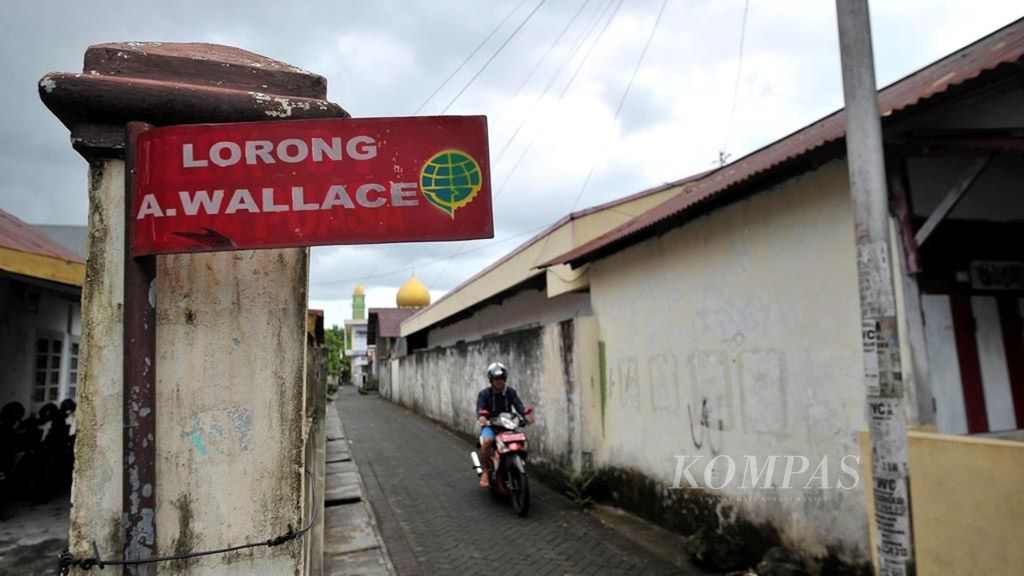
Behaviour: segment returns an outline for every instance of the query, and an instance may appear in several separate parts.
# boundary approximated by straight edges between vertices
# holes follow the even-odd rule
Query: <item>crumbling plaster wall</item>
[[[828,547],[844,549],[854,560],[868,556],[867,527],[863,485],[850,490],[836,489],[838,482],[852,483],[839,467],[844,456],[858,456],[857,431],[865,426],[857,271],[852,219],[845,162],[837,161],[592,264],[591,300],[601,329],[606,364],[594,465],[636,470],[668,489],[676,483],[678,456],[705,456],[690,472],[705,489],[704,465],[716,455],[732,456],[739,467],[735,481],[714,492],[733,497],[728,506],[742,511],[748,521],[773,523],[788,544],[824,556]],[[796,477],[795,490],[751,490],[739,488],[746,456],[755,456],[760,467],[770,455],[808,457],[813,470],[826,455],[829,459],[827,490],[817,481],[803,490],[811,472]],[[718,489],[728,471],[724,457],[710,471],[711,486]],[[772,484],[779,486],[785,461],[781,461]]]

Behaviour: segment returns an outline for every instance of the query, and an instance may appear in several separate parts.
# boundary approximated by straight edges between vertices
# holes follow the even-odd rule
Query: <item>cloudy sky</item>
[[[739,158],[839,108],[843,100],[833,0],[667,0],[659,21],[662,0],[408,0],[305,2],[156,0],[94,1],[7,0],[0,26],[0,71],[3,111],[0,127],[0,208],[34,224],[86,224],[86,164],[70,147],[67,130],[40,103],[35,84],[48,71],[80,72],[83,53],[90,44],[120,41],[208,42],[237,46],[326,76],[329,98],[359,117],[442,113],[487,115],[489,122],[496,236],[487,241],[314,248],[311,273],[311,306],[327,309],[327,324],[340,324],[350,311],[350,295],[357,281],[366,287],[368,306],[393,306],[396,289],[413,273],[431,288],[435,299],[565,214],[716,166],[720,152]],[[878,82],[883,86],[1021,17],[1024,5],[1020,0],[876,0],[871,3]]]

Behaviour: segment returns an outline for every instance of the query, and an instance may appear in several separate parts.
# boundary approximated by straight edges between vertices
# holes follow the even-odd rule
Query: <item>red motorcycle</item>
[[[526,470],[526,463],[528,451],[528,443],[524,428],[526,421],[520,414],[505,412],[489,419],[490,425],[495,431],[494,447],[491,451],[490,476],[490,489],[501,495],[511,499],[514,512],[524,518],[529,511],[530,499],[528,477]],[[470,453],[474,468],[478,476],[483,474],[479,453],[475,450]],[[477,450],[481,446],[478,439]]]

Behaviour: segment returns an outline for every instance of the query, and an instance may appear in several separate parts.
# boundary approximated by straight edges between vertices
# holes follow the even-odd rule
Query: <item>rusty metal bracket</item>
[[[125,560],[147,560],[156,556],[156,390],[156,331],[155,256],[150,256],[136,259],[131,256],[133,222],[135,209],[134,188],[135,163],[134,150],[138,135],[153,127],[147,123],[128,122],[126,130],[125,207],[124,236],[123,373],[124,405],[122,512],[123,524],[123,551]],[[122,574],[134,576],[154,576],[155,568],[152,564],[124,565]]]

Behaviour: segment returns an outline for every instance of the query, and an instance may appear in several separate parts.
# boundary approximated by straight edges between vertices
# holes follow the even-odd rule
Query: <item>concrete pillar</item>
[[[269,540],[304,521],[305,365],[308,249],[292,249],[165,256],[157,257],[156,484],[155,534],[157,555],[169,555]],[[236,48],[202,44],[125,43],[94,46],[87,49],[83,74],[49,74],[39,82],[40,96],[71,132],[73,146],[90,161],[90,198],[87,276],[83,294],[82,368],[70,542],[72,554],[91,557],[93,540],[105,559],[122,558],[122,288],[124,229],[124,124],[132,120],[156,125],[348,116],[341,108],[326,101],[326,81],[321,77]],[[192,560],[163,563],[144,574],[302,574],[303,544],[293,542],[274,548],[264,547]]]

